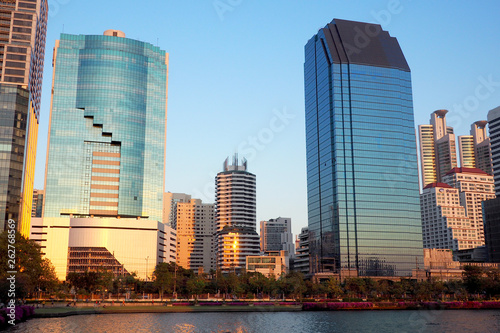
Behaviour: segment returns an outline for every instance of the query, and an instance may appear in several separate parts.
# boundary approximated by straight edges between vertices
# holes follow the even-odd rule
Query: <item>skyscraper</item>
[[[442,182],[442,178],[448,171],[457,166],[456,143],[454,132],[452,127],[447,126],[446,119],[447,110],[437,110],[431,114],[430,125],[419,125],[420,158],[421,164],[422,187],[426,187],[430,183]]]
[[[477,168],[491,175],[493,174],[491,158],[490,141],[486,129],[487,121],[477,121],[471,125],[470,135],[463,136],[459,136],[459,152],[461,164],[461,167],[470,168]]]
[[[144,218],[161,222],[163,215],[164,176],[165,164],[167,72],[168,54],[151,44],[126,38],[123,32],[116,30],[108,30],[102,35],[76,35],[62,34],[54,49],[54,73],[45,184],[44,217],[76,216],[81,217],[121,217]]]
[[[246,266],[246,256],[251,255],[258,255],[260,252],[260,247],[259,236],[256,231],[256,176],[247,171],[247,163],[245,159],[240,166],[237,153],[233,158],[233,163],[229,164],[228,159],[224,162],[223,171],[217,174],[216,179],[216,229],[215,233],[216,243],[216,261],[217,269],[227,272],[232,271],[238,271]]]
[[[53,66],[52,98],[46,168],[43,219],[33,219],[32,235],[44,248],[44,252],[54,265],[59,278],[64,279],[67,273],[105,269],[117,274],[136,271],[139,277],[149,279],[157,263],[175,261],[176,232],[162,223],[163,209],[166,125],[168,53],[151,44],[126,38],[123,32],[116,30],[106,30],[103,35],[76,35],[62,34],[54,49]]]
[[[498,198],[500,195],[500,107],[490,110],[487,117],[490,136],[492,166],[494,173],[495,193]]]
[[[292,233],[291,222],[291,218],[278,217],[278,218],[260,222],[260,236],[261,250],[262,252],[275,251],[287,251],[287,256],[293,257],[295,253],[295,246]]]
[[[494,199],[483,202],[484,219],[485,239],[489,261],[494,262],[500,262],[500,107],[490,110],[487,117],[490,136],[492,165],[494,177],[494,183],[496,198]]]
[[[423,266],[422,237],[419,196],[418,173],[411,86],[410,70],[397,41],[378,25],[334,19],[309,40],[305,47],[305,90],[309,244],[312,272],[355,270],[359,276],[411,275],[413,269]]]
[[[38,130],[40,111],[40,102],[44,59],[48,4],[46,0],[13,0],[0,2],[0,106],[1,110],[0,119],[0,230],[4,230],[6,220],[13,219],[17,222],[17,228],[25,237],[29,236]]]
[[[198,199],[192,199],[187,202],[177,202],[175,206],[175,224],[177,235],[177,264],[186,269],[190,269],[197,272],[201,269],[206,273],[215,268],[214,239],[215,223],[214,204],[207,204]]]

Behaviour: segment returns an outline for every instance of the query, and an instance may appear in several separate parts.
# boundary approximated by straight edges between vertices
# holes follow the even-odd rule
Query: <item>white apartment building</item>
[[[477,229],[472,227],[469,219],[466,215],[464,207],[460,205],[460,197],[459,190],[443,183],[432,183],[425,187],[421,196],[421,206],[422,226],[423,242],[424,248],[430,248],[460,250],[480,246],[481,240],[478,238]]]
[[[484,229],[482,205],[483,201],[495,198],[494,181],[492,176],[481,170],[476,168],[452,168],[443,178],[444,183],[458,189],[460,193],[460,204],[465,208],[465,212],[471,223],[471,227],[475,229],[479,243],[477,242],[472,244],[472,247],[476,247],[484,245]]]

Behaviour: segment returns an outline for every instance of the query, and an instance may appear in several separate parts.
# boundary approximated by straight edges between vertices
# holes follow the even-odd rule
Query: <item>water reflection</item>
[[[439,333],[444,332],[500,332],[500,311],[496,310],[437,310],[433,311],[367,311],[325,312],[298,312],[276,313],[261,312],[247,313],[180,313],[146,314],[89,315],[60,318],[34,319],[7,330],[7,332],[17,332],[21,333],[36,332],[68,333],[75,332],[104,332],[109,333],[130,332],[223,333],[283,332],[287,333],[358,332],[382,332],[386,333],[419,332]]]

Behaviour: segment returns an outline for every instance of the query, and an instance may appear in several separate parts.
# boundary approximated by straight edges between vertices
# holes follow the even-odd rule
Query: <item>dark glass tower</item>
[[[413,269],[423,267],[423,258],[417,159],[411,85],[410,70],[397,41],[378,25],[335,19],[310,39],[305,47],[305,98],[308,192],[308,225],[310,233],[311,273],[330,271],[341,273],[347,270],[356,271],[361,276],[410,276]]]

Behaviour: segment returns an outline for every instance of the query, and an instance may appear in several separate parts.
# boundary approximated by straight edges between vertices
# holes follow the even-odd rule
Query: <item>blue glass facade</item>
[[[423,267],[423,254],[417,162],[410,71],[395,39],[391,37],[377,25],[339,20],[335,20],[310,39],[305,47],[305,96],[308,200],[308,224],[310,235],[311,272],[333,271],[338,272],[342,269],[356,270],[360,276],[400,276],[411,275],[412,268]],[[356,34],[360,31],[368,38],[361,45]]]
[[[152,44],[116,36],[80,35],[62,34],[54,53],[55,64],[46,176],[44,217],[56,217],[72,214],[76,216],[107,216],[140,217],[162,221],[162,204],[164,188],[164,160],[166,125],[167,54]]]

